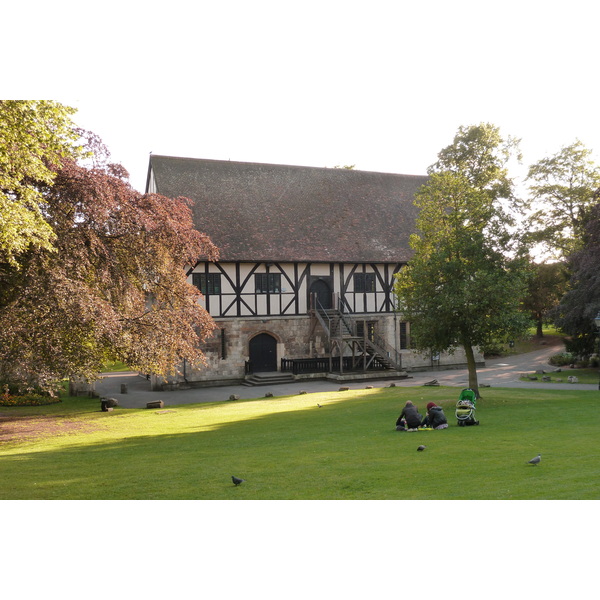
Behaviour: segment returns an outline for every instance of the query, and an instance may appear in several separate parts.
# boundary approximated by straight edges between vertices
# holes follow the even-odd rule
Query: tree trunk
[[[464,349],[466,355],[469,379],[469,388],[474,391],[478,399],[481,397],[479,393],[477,371],[474,353],[473,348],[469,342],[463,344]]]
[[[543,321],[541,317],[540,316],[537,320],[536,332],[536,336],[540,338],[544,336],[543,331]]]

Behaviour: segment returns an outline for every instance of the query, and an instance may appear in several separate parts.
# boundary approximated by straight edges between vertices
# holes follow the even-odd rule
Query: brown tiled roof
[[[157,193],[170,197],[184,196],[194,201],[193,210],[196,227],[208,235],[219,248],[221,261],[280,261],[337,262],[405,262],[410,258],[409,235],[413,232],[417,210],[413,203],[414,194],[428,177],[362,171],[183,158],[151,155],[150,169],[154,174]]]

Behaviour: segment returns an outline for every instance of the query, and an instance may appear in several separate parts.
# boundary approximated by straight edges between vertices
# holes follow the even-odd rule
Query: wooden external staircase
[[[311,337],[314,333],[318,322],[328,338],[330,361],[336,352],[341,356],[352,356],[352,370],[361,370],[365,371],[378,365],[381,369],[398,371],[402,370],[400,354],[383,339],[374,332],[369,332],[367,327],[363,326],[363,335],[358,335],[358,324],[361,319],[352,318],[345,314],[338,308],[325,309],[315,301],[310,313],[313,320],[311,327]],[[342,361],[340,361],[340,372],[343,371]]]

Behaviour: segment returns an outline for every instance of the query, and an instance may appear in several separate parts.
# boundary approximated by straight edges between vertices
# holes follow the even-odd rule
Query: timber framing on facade
[[[433,360],[410,351],[410,327],[396,311],[393,290],[394,276],[411,257],[409,241],[418,214],[412,199],[427,177],[350,170],[234,162],[151,155],[146,191],[170,197],[182,196],[191,199],[195,226],[209,236],[220,252],[219,262],[203,261],[188,267],[188,280],[202,291],[204,305],[217,324],[216,332],[203,349],[209,364],[201,370],[186,368],[171,384],[212,385],[252,379],[264,373],[288,373],[290,377],[365,377],[430,367]],[[460,351],[440,358],[444,365],[462,364],[465,358]]]

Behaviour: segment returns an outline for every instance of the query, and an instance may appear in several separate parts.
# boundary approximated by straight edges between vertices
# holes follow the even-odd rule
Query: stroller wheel
[[[475,421],[475,425],[479,425],[480,424],[479,421]]]

